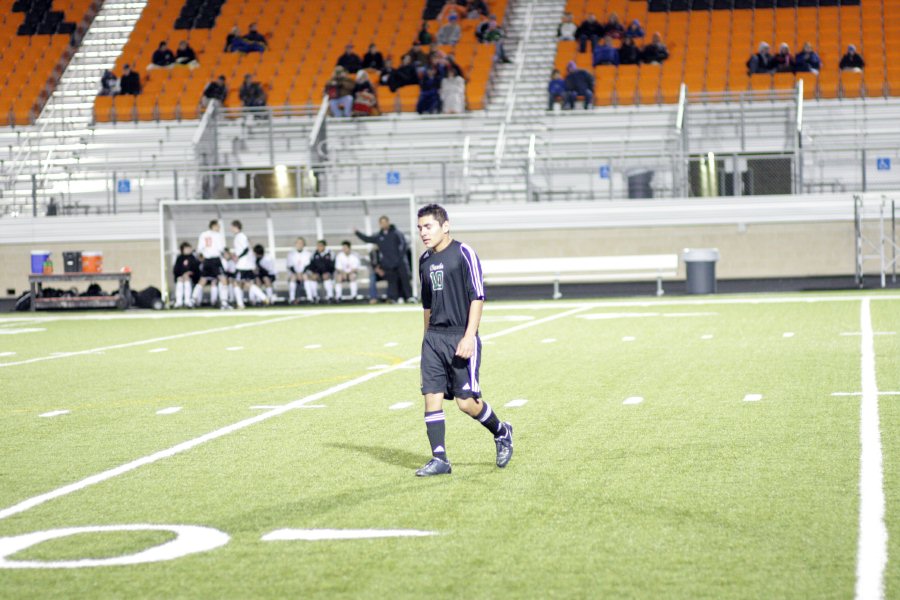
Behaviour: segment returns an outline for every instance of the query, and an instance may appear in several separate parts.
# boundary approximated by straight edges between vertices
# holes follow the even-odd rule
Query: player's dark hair
[[[218,225],[218,220],[214,219],[209,222],[209,227],[211,230],[214,226]]]
[[[260,244],[256,244],[253,248],[254,253],[257,254],[264,254],[265,252],[264,247]]]
[[[318,240],[317,244],[322,244],[323,246],[327,246],[327,244],[326,240],[322,239],[321,239],[319,240]]]
[[[448,212],[441,206],[437,204],[429,204],[419,209],[417,214],[418,218],[429,216],[431,216],[442,225],[449,220]]]
[[[389,216],[383,215],[379,217],[379,221],[381,220],[385,220],[389,222],[390,222]]]
[[[192,245],[188,242],[182,242],[180,246],[180,251],[183,253],[186,247],[187,248],[192,248]]]
[[[233,220],[235,221],[232,221],[231,226],[232,226],[240,230],[242,230],[242,225],[241,221],[237,220]]]
[[[348,240],[343,240],[341,246],[351,247],[351,242]]]

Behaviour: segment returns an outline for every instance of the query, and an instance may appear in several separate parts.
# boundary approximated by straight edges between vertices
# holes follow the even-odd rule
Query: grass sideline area
[[[483,325],[482,389],[496,411],[515,426],[515,456],[507,470],[495,468],[493,439],[476,423],[447,403],[447,442],[453,475],[420,481],[412,473],[428,459],[417,366],[422,321],[420,307],[290,309],[227,314],[220,312],[59,314],[0,318],[0,417],[4,450],[0,474],[0,549],[5,538],[57,528],[115,525],[196,525],[225,532],[228,544],[170,560],[122,566],[36,569],[1,568],[17,561],[74,561],[131,555],[176,539],[170,530],[88,533],[51,540],[0,558],[0,597],[191,597],[272,598],[295,597],[489,597],[845,598],[854,594],[859,526],[860,396],[861,388],[861,298],[870,298],[878,390],[900,392],[900,295],[882,293],[819,293],[791,295],[488,304]],[[900,595],[900,462],[900,396],[880,395],[888,547],[885,597]],[[266,535],[285,528],[414,530],[434,533],[424,537],[264,542]],[[109,470],[223,429],[228,433],[3,517],[3,510]],[[257,416],[260,421],[227,430]]]

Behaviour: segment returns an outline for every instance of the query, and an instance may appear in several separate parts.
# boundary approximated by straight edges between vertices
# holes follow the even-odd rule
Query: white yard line
[[[887,561],[887,531],[885,523],[885,498],[883,486],[883,463],[875,362],[874,339],[871,317],[870,299],[864,298],[861,304],[861,370],[862,392],[860,415],[860,441],[861,445],[859,491],[859,530],[855,594],[856,600],[884,598],[884,572]]]
[[[0,368],[16,366],[76,356],[88,355],[111,350],[128,348],[145,345],[155,344],[165,341],[236,330],[292,320],[306,316],[311,316],[315,313],[309,313],[305,315],[294,315],[259,321],[249,322],[215,328],[182,333],[132,342],[101,347],[81,351],[54,353],[50,355],[17,361],[0,363]]]
[[[177,413],[181,411],[183,407],[176,406],[174,407],[170,407],[166,408],[156,411],[156,415],[169,415]]]
[[[169,448],[102,472],[43,494],[27,499],[0,511],[0,520],[19,514],[57,498],[62,497],[114,478],[142,467],[185,452],[206,443],[282,415],[293,410],[303,408],[313,402],[338,393],[418,362],[421,357],[415,356],[401,363],[379,371],[374,371],[247,419],[235,423],[173,446]],[[482,339],[490,339],[500,337],[559,319],[574,315],[593,306],[580,306],[573,309],[524,323],[487,335]],[[204,332],[194,332],[195,335]]]
[[[39,417],[46,418],[50,418],[63,415],[70,414],[71,410],[56,410],[45,413],[41,414],[40,413]]]

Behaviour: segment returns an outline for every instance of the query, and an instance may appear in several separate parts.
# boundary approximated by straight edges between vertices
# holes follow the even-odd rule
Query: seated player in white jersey
[[[226,248],[225,236],[221,233],[219,224],[216,219],[209,222],[209,229],[203,232],[199,237],[197,249],[201,259],[200,280],[193,290],[193,303],[199,307],[202,303],[205,285],[213,286],[223,309],[230,309],[227,299],[226,279],[222,263],[222,255]],[[216,304],[211,291],[211,304]]]
[[[343,291],[342,284],[346,282],[350,285],[350,299],[354,300],[358,300],[358,285],[357,278],[361,263],[359,255],[353,252],[350,241],[343,241],[341,250],[337,255],[335,259],[335,267],[336,297],[337,301],[341,301],[343,297]]]
[[[235,300],[235,287],[237,276],[236,262],[233,255],[230,250],[226,248],[223,252],[222,262],[223,266],[223,270],[226,280],[227,298],[228,302],[233,304]]]
[[[180,255],[175,259],[173,267],[173,274],[176,286],[176,298],[174,308],[180,308],[184,307],[193,308],[192,290],[194,285],[199,282],[200,274],[200,263],[194,254],[192,246],[187,242],[183,242],[180,246]]]
[[[297,291],[302,285],[306,294],[311,297],[307,290],[307,282],[305,279],[304,272],[309,264],[311,259],[311,252],[304,247],[306,243],[304,237],[298,237],[295,242],[295,248],[289,251],[286,261],[289,274],[289,304],[299,304],[300,300]]]
[[[276,300],[273,286],[276,279],[276,269],[274,259],[265,253],[265,249],[262,245],[258,244],[253,247],[257,267],[256,271],[257,277],[256,283],[265,290],[265,304],[274,304]]]
[[[310,284],[307,292],[310,301],[316,303],[320,301],[318,293],[318,283],[322,282],[326,291],[326,297],[328,302],[334,302],[334,282],[333,278],[335,267],[335,262],[333,254],[327,247],[327,242],[324,240],[319,240],[316,246],[316,250],[313,254],[310,263],[307,267],[305,275]]]
[[[251,296],[257,296],[256,292],[252,289],[256,279],[256,258],[252,251],[247,235],[243,232],[242,223],[238,219],[231,222],[232,233],[234,237],[232,252],[237,262],[236,267],[237,273],[234,291],[237,308],[245,308],[245,293]],[[265,298],[260,289],[258,296]],[[251,298],[251,303],[256,303],[256,298]]]

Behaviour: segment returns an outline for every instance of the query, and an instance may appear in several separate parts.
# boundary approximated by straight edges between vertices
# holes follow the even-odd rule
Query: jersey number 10
[[[430,272],[430,276],[432,281],[432,291],[438,291],[443,290],[444,284],[444,273],[441,269],[437,271]]]

